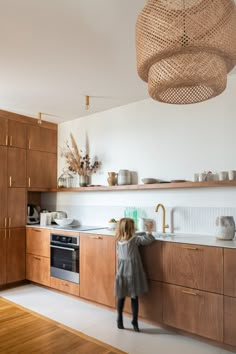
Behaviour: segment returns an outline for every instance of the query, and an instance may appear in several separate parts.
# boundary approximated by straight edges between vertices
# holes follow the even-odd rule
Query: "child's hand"
[[[145,225],[148,233],[152,233],[153,227],[153,221],[145,221]]]

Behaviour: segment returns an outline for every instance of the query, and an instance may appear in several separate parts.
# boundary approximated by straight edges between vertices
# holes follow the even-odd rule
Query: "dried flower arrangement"
[[[82,151],[79,152],[79,150],[73,135],[74,134],[70,133],[71,145],[71,147],[68,141],[66,144],[66,148],[62,151],[61,156],[64,157],[68,166],[68,170],[74,173],[78,174],[82,176],[89,176],[94,173],[96,173],[97,169],[99,168],[101,163],[100,162],[96,160],[91,165],[91,160],[88,154],[82,155]]]

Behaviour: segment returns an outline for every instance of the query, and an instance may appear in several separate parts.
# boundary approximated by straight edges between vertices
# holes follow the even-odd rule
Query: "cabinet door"
[[[47,257],[50,257],[50,231],[46,229],[35,228],[27,227],[26,232],[26,252],[31,254],[36,255]]]
[[[2,146],[0,146],[0,165],[1,163],[0,172],[0,228],[2,228],[6,227],[7,213],[7,148]]]
[[[7,241],[6,260],[6,268],[7,270],[6,283],[10,283],[25,280],[25,228],[16,228],[12,229],[8,229]]]
[[[107,236],[103,236],[95,234],[81,234],[80,239],[80,296],[93,301],[113,307],[115,306],[114,286],[115,276],[115,242],[114,238]]]
[[[26,125],[27,124],[12,120],[8,120],[8,145],[14,147],[22,148],[26,148],[28,146],[27,145]]]
[[[67,281],[52,277],[50,279],[50,286],[55,289],[77,296],[80,296],[80,285]]]
[[[24,188],[8,188],[8,208],[9,226],[12,227],[25,227],[26,221],[26,189]]]
[[[236,346],[236,320],[235,322],[236,314],[236,298],[235,298],[224,296],[224,343],[234,346]]]
[[[30,280],[34,282],[48,286],[50,286],[50,258],[39,256],[34,255],[30,254],[26,254],[26,279]]]
[[[6,284],[6,236],[7,230],[1,229],[0,230],[0,285],[2,285]]]
[[[173,285],[163,284],[163,322],[168,325],[208,338],[219,341],[223,341],[223,295],[214,294],[192,289],[177,286]]]
[[[172,244],[166,241],[163,245],[163,281],[165,282],[208,291],[219,293],[223,293],[223,249],[218,247],[213,247],[184,244]]]
[[[15,148],[8,148],[8,186],[11,187],[26,187],[26,151],[25,149]]]
[[[163,280],[162,279],[162,271],[163,273],[162,266],[162,246],[163,242],[158,241],[154,241],[151,245],[140,247],[140,252],[144,268],[147,275],[148,279],[159,281]]]
[[[29,144],[28,148],[32,150],[42,151],[54,153],[57,153],[57,130],[50,129],[32,125],[28,125],[27,129],[28,133],[28,138]]]
[[[30,178],[30,183],[29,187],[32,188],[57,188],[57,156],[54,154],[43,152],[31,150],[27,152],[27,172],[29,180]]]
[[[224,251],[224,294],[230,296],[236,297],[236,249],[229,249],[225,248]]]
[[[6,145],[8,144],[7,127],[8,126],[7,123],[7,119],[0,117],[0,145]]]

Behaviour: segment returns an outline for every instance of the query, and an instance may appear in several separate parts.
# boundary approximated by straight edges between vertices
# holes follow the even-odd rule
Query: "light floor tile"
[[[137,333],[133,331],[130,318],[125,316],[124,321],[125,330],[120,330],[116,328],[116,313],[107,309],[83,301],[79,299],[46,289],[35,285],[30,284],[11,289],[5,290],[0,292],[0,296],[18,304],[77,330],[120,349],[125,351],[130,354],[213,354],[226,354],[231,352],[204,343],[149,324],[139,321],[141,333]]]

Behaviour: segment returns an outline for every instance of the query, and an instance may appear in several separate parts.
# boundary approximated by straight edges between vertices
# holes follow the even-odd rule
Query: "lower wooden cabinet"
[[[116,250],[115,245],[115,239],[110,236],[106,236],[95,234],[85,234],[81,233],[80,236],[80,296],[87,299],[112,307],[115,307],[114,285],[115,279],[115,254]]]
[[[163,322],[168,325],[211,339],[222,342],[223,340],[223,296],[221,295],[210,293],[189,288],[166,284],[163,284]]]
[[[81,285],[77,284],[63,280],[57,278],[51,277],[50,280],[50,286],[53,288],[76,296],[80,296],[80,286]]]
[[[139,296],[139,317],[148,320],[153,323],[159,324],[162,323],[163,318],[162,313],[163,306],[162,289],[163,287],[161,282],[153,281],[149,280],[148,284],[149,286],[149,291],[146,293]],[[131,314],[131,300],[130,298],[126,298],[125,304],[124,311]]]
[[[0,285],[10,284],[18,281],[25,280],[25,248],[26,250],[25,241],[25,228],[14,228],[10,229],[5,229],[0,230],[0,267],[1,265],[0,272]]]
[[[236,298],[225,296],[224,297],[224,343],[229,345],[236,346]]]
[[[46,286],[50,286],[50,258],[37,255],[30,254],[26,254],[26,277],[27,279],[32,281]]]

